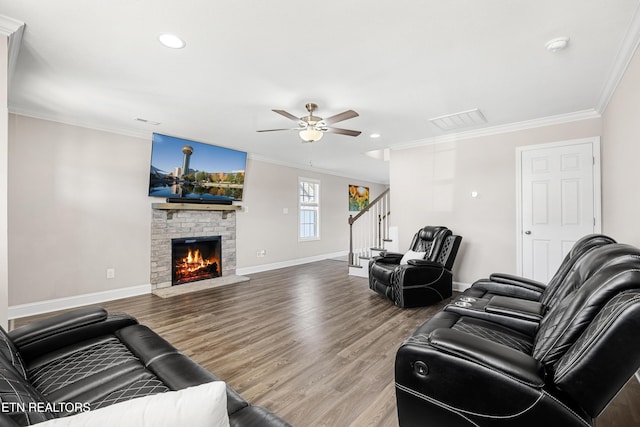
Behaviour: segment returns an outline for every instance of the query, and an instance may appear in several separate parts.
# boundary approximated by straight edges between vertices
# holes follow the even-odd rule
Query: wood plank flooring
[[[314,426],[348,427],[373,426],[397,427],[393,370],[395,352],[405,338],[426,319],[441,309],[444,303],[430,307],[401,310],[368,289],[366,279],[347,276],[347,264],[333,259],[309,264],[254,274],[249,282],[163,299],[150,294],[101,304],[111,312],[127,312],[153,329],[182,351],[226,381],[252,403],[267,407],[297,427]],[[597,427],[616,427],[640,425],[640,386],[633,378],[598,420]],[[16,327],[42,316],[16,320]]]

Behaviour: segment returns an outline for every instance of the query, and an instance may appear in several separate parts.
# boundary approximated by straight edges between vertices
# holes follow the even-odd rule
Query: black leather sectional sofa
[[[103,308],[86,308],[59,315],[18,328],[7,334],[3,329],[0,334],[0,427],[32,425],[54,418],[67,416],[82,406],[94,410],[138,397],[182,389],[219,380],[217,377],[180,352],[161,337],[129,316],[120,314],[108,314]],[[231,426],[290,426],[285,421],[266,409],[250,404],[227,385],[227,412]]]
[[[547,284],[511,276],[497,275],[477,282],[414,332],[397,351],[395,366],[396,394],[400,427],[431,425],[456,427],[461,426],[592,426],[611,400],[640,367],[640,249],[617,243],[605,236],[592,234],[579,241],[565,259],[555,277]]]

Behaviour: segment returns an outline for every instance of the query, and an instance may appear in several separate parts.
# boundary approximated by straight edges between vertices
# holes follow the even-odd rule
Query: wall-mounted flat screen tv
[[[149,196],[163,197],[173,199],[181,198],[187,201],[191,199],[206,200],[226,202],[241,201],[243,197],[247,156],[245,152],[208,144],[160,134],[154,133],[152,139],[152,149],[149,188]]]

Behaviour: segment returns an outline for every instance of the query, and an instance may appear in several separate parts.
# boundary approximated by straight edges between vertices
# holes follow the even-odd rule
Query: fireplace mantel
[[[241,209],[242,207],[238,205],[207,204],[187,203],[153,203],[152,206],[153,209],[162,210],[193,210],[216,211],[236,211]]]

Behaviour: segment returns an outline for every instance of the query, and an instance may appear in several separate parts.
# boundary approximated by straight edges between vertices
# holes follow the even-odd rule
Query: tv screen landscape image
[[[216,201],[242,201],[247,156],[246,152],[170,136],[154,133],[152,140],[152,150],[149,187],[149,196],[171,198],[194,199]]]

